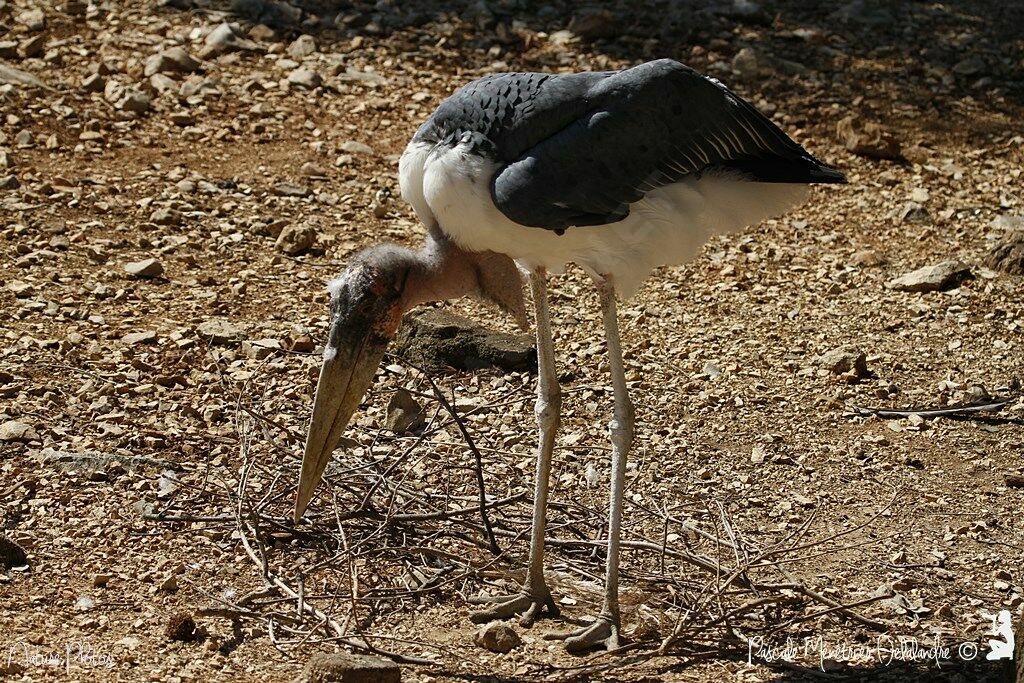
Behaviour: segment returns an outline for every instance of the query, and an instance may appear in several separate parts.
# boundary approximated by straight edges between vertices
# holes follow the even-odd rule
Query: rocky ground
[[[404,680],[803,680],[867,676],[893,680],[986,680],[999,675],[997,663],[877,662],[877,636],[987,645],[994,613],[1024,606],[1024,450],[1022,258],[1024,131],[1024,11],[1015,3],[757,2],[536,3],[527,1],[328,3],[272,0],[125,2],[0,0],[0,476],[0,671],[10,680],[292,680],[309,657],[338,647],[280,586],[265,595],[261,557],[287,586],[308,575],[309,592],[345,593],[350,606],[310,596],[349,639],[436,662],[402,667]],[[625,537],[638,543],[624,555],[625,627],[635,643],[658,645],[701,603],[715,583],[672,552],[734,550],[697,534],[705,528],[758,548],[789,542],[784,569],[794,581],[835,602],[854,603],[873,627],[805,599],[779,637],[822,638],[827,646],[788,662],[748,656],[731,635],[657,657],[645,646],[616,657],[573,658],[539,634],[565,623],[516,630],[510,653],[494,653],[475,643],[465,598],[515,575],[525,556],[533,439],[532,374],[522,368],[433,373],[478,447],[490,496],[509,501],[495,519],[505,554],[494,560],[471,525],[339,526],[324,512],[311,530],[284,525],[327,322],[324,284],[354,251],[378,240],[417,244],[422,230],[397,195],[397,156],[419,123],[454,87],[492,71],[609,69],[670,56],[726,81],[814,153],[846,171],[850,185],[816,188],[805,207],[709,245],[695,263],[662,271],[619,310],[639,427],[628,481]],[[602,538],[607,475],[609,386],[595,292],[575,270],[551,283],[565,407],[555,458],[553,528],[551,579],[570,619],[594,613],[601,554],[570,545]],[[343,511],[365,499],[397,505],[386,474],[418,496],[415,511],[460,509],[477,489],[463,435],[442,413],[425,375],[397,356],[386,363],[354,424],[345,460],[378,476],[338,474],[314,506]],[[948,417],[863,415],[856,408],[934,408],[1001,401],[1001,412]],[[398,388],[411,389],[430,420],[387,421]],[[473,301],[442,307],[512,334],[516,325]],[[277,525],[253,536],[246,495]],[[333,552],[349,564],[321,578]]]

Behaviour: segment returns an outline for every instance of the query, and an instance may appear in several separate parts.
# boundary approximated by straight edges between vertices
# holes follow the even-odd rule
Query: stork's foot
[[[598,647],[610,651],[620,648],[618,620],[601,613],[593,623],[571,632],[563,634],[552,634],[553,639],[564,640],[564,647],[569,653],[578,654]]]
[[[525,588],[518,593],[507,595],[470,598],[469,603],[474,604],[489,604],[493,606],[488,609],[471,612],[470,619],[475,623],[485,623],[495,620],[501,620],[516,615],[521,615],[519,622],[522,627],[529,627],[544,614],[551,617],[559,616],[559,610],[553,599],[549,590],[545,586],[541,591],[533,591]]]

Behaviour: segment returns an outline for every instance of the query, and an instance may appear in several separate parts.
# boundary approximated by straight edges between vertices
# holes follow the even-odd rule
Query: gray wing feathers
[[[756,180],[772,182],[842,182],[842,175],[817,161],[756,110],[725,87],[672,60],[659,60],[619,72],[595,74],[562,83],[573,76],[554,76],[534,92],[534,106],[528,116],[511,115],[512,130],[496,131],[489,136],[497,145],[499,159],[507,164],[492,178],[493,202],[508,218],[520,224],[557,230],[572,226],[605,224],[623,219],[629,212],[629,205],[651,190],[712,167],[732,168]]]

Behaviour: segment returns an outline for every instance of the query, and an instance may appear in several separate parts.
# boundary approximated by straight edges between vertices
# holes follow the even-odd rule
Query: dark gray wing
[[[483,137],[490,146],[485,152],[504,163],[515,161],[523,153],[561,130],[586,113],[592,107],[587,94],[599,83],[618,72],[585,72],[583,73],[557,75],[541,73],[504,73],[489,75],[466,84],[441,103],[415,134],[413,141],[454,145],[459,143],[465,133]]]
[[[765,182],[846,182],[842,174],[818,161],[752,106],[718,83],[673,60],[660,60],[615,73],[593,74],[585,81],[565,83],[561,75],[539,85],[536,94],[562,104],[552,108],[550,117],[525,117],[519,126],[495,125],[488,137],[496,143],[497,157],[507,164],[492,178],[491,193],[496,206],[510,219],[522,225],[558,230],[572,226],[595,225],[617,222],[629,214],[629,206],[653,189],[712,168],[729,168],[749,179]],[[498,140],[503,136],[522,139],[524,126],[535,143],[509,160]],[[544,137],[537,135],[537,122],[551,118],[561,125]]]

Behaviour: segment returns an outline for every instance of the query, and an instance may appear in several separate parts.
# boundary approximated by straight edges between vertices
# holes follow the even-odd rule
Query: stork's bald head
[[[369,387],[389,343],[394,338],[408,303],[407,292],[410,276],[417,266],[415,253],[399,247],[374,247],[358,254],[341,276],[329,284],[331,320],[328,340],[324,350],[324,360],[317,386],[312,417],[305,445],[295,511],[296,522],[301,517],[348,423]]]
[[[395,336],[403,314],[417,304],[475,295],[495,303],[525,326],[526,320],[519,273],[510,258],[499,254],[466,252],[455,245],[436,230],[431,230],[422,248],[416,251],[393,245],[376,246],[357,254],[343,274],[327,286],[331,296],[331,323],[303,457],[295,511],[296,522],[303,514],[348,423],[370,385],[388,344]]]

